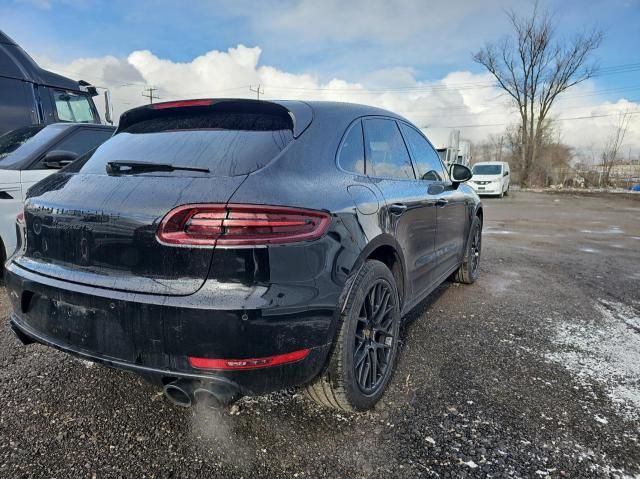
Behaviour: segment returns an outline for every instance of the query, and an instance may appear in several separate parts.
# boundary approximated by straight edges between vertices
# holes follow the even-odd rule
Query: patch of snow
[[[609,397],[619,408],[622,414],[631,419],[640,418],[640,352],[640,316],[634,307],[618,302],[601,300],[594,305],[594,309],[600,316],[602,320],[582,325],[572,322],[562,322],[558,324],[554,342],[561,347],[560,351],[547,354],[547,359],[561,364],[576,375],[576,380],[584,385],[596,383],[603,385]]]
[[[484,228],[483,233],[484,234],[491,234],[504,235],[508,235],[515,234],[511,231],[505,230],[497,230],[490,227]]]
[[[463,462],[461,463],[467,466],[472,469],[474,469],[478,467],[478,466],[474,461],[470,460],[466,462]]]
[[[78,361],[84,365],[87,369],[90,369],[96,366],[96,363],[88,360],[82,359],[78,359]]]
[[[608,424],[608,420],[607,419],[596,414],[594,417],[597,422],[603,424]]]
[[[432,445],[435,445],[436,443],[436,441],[431,437],[429,436],[425,438],[425,441]]]
[[[595,249],[588,247],[580,247],[579,250],[580,251],[588,253],[598,253],[599,251]]]

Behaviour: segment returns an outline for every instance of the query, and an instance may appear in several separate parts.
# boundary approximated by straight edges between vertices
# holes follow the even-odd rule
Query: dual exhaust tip
[[[188,408],[198,404],[210,409],[219,410],[229,406],[240,398],[240,394],[238,390],[232,386],[221,383],[197,381],[183,379],[179,379],[165,385],[163,390],[166,397],[174,404],[178,406]]]

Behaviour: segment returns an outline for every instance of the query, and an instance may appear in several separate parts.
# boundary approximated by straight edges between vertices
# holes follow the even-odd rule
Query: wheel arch
[[[361,252],[352,269],[352,272],[359,270],[366,260],[374,259],[382,262],[390,269],[395,279],[399,295],[400,307],[402,308],[406,301],[408,292],[408,280],[405,260],[400,246],[395,239],[390,235],[380,235],[370,242]]]

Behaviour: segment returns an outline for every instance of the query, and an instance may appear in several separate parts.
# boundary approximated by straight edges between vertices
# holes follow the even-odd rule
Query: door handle
[[[400,203],[394,203],[389,206],[389,211],[393,214],[398,215],[402,215],[407,209],[407,205]]]
[[[449,202],[449,200],[445,198],[440,198],[436,200],[436,206],[442,207],[446,206]]]

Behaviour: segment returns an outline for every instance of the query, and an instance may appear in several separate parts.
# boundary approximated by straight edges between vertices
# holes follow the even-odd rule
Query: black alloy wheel
[[[355,377],[362,392],[367,395],[375,394],[389,372],[394,338],[393,333],[395,317],[394,313],[395,303],[395,297],[389,284],[383,279],[378,279],[370,288],[361,307],[355,334],[354,361],[353,359]]]
[[[376,260],[367,260],[346,282],[339,306],[342,312],[334,348],[325,370],[319,377],[305,387],[305,392],[308,397],[322,405],[336,409],[347,411],[360,411],[372,408],[384,393],[392,377],[397,359],[401,318],[399,296],[394,276],[385,264]]]

